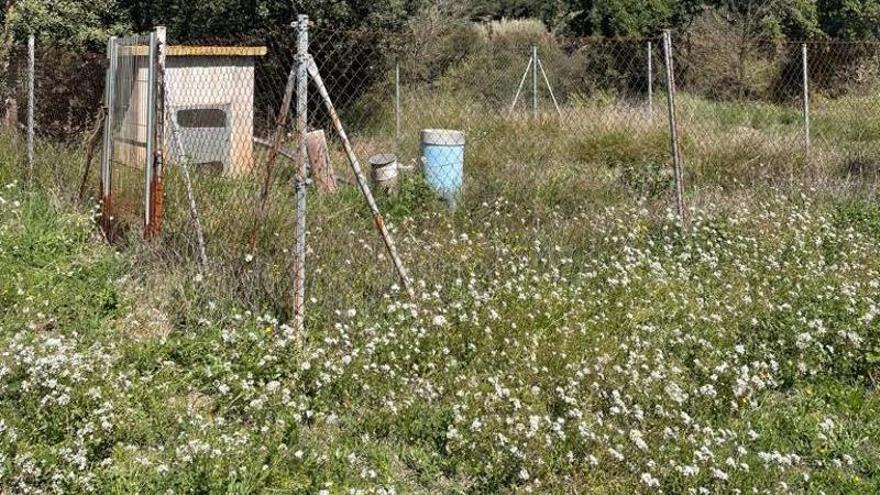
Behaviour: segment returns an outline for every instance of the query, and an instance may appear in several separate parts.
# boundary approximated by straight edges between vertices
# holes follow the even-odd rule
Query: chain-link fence
[[[3,76],[0,80],[0,98],[2,102],[2,135],[7,149],[15,150],[15,155],[5,157],[13,160],[21,173],[20,178],[26,181],[37,181],[40,186],[53,187],[71,197],[90,194],[94,191],[97,183],[97,167],[84,167],[85,155],[91,150],[91,159],[100,156],[100,148],[88,143],[100,137],[100,128],[95,127],[101,119],[101,104],[106,64],[104,56],[97,53],[41,44],[34,36],[10,47],[2,61]]]
[[[394,249],[395,230],[375,208],[399,224],[416,212],[454,209],[454,215],[478,218],[487,232],[500,227],[482,206],[500,201],[529,211],[535,223],[551,208],[574,208],[587,190],[669,204],[676,199],[683,215],[687,196],[697,189],[728,189],[759,182],[873,178],[880,169],[880,116],[875,113],[880,66],[876,44],[831,42],[795,43],[761,39],[718,38],[704,32],[640,39],[565,39],[539,30],[449,24],[399,33],[336,30],[327,26],[285,30],[242,38],[179,42],[160,33],[112,39],[104,56],[36,48],[35,91],[29,89],[26,51],[13,53],[4,86],[17,129],[27,122],[27,94],[36,93],[37,168],[59,167],[38,156],[59,140],[83,149],[81,136],[93,128],[102,92],[106,109],[101,188],[105,230],[115,239],[143,237],[167,258],[183,262],[194,260],[221,274],[238,297],[292,316],[301,316],[309,294],[320,294],[324,306],[342,308],[351,296],[340,284],[357,276],[359,291],[380,293],[398,283],[407,289],[408,249],[430,249],[408,241],[399,254]],[[80,157],[69,167],[91,185],[98,183],[97,171],[83,170]],[[427,285],[442,263],[412,274]],[[62,67],[78,67],[73,83],[61,84]]]

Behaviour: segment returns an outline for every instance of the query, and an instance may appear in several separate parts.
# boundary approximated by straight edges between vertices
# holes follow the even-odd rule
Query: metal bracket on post
[[[683,180],[682,161],[680,153],[676,117],[676,108],[675,97],[676,93],[673,60],[671,35],[669,30],[663,30],[664,55],[666,68],[668,118],[670,131],[670,140],[673,162],[673,167],[675,186],[675,196],[677,209],[682,227],[686,222],[687,214],[683,196]]]
[[[297,90],[297,118],[296,123],[299,141],[299,168],[295,182],[296,214],[294,229],[295,244],[294,249],[295,262],[293,278],[294,284],[294,299],[293,303],[294,327],[298,335],[302,335],[305,321],[306,234],[307,189],[309,174],[309,161],[307,155],[307,143],[306,138],[308,123],[307,107],[308,77],[308,16],[299,14],[297,25],[297,66],[296,70]]]
[[[104,100],[105,110],[104,135],[100,175],[101,218],[102,228],[106,237],[110,240],[112,235],[111,228],[112,208],[111,185],[112,177],[111,162],[113,150],[113,131],[114,119],[113,110],[115,102],[115,92],[118,48],[116,37],[110,37],[107,46],[108,66],[105,79],[105,96]]]

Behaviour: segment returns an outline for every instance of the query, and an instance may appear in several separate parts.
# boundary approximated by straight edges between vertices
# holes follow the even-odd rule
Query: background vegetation
[[[103,0],[93,2],[34,0],[7,0],[2,15],[4,30],[20,40],[29,33],[37,34],[43,44],[100,48],[110,34],[147,31],[156,25],[165,25],[182,42],[213,36],[241,35],[269,30],[285,30],[298,13],[306,13],[321,26],[344,28],[364,27],[400,30],[429,11],[441,12],[445,19],[480,20],[539,18],[555,33],[581,36],[652,36],[667,28],[684,31],[707,14],[718,16],[742,34],[791,39],[817,39],[874,40],[880,35],[880,4],[875,0],[852,1],[848,0],[574,0],[448,0],[441,2],[418,0],[345,1],[209,0],[204,2]]]

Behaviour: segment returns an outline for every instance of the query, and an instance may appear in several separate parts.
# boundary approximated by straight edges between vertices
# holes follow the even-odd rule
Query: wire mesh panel
[[[751,38],[723,42],[702,36],[674,36],[667,47],[663,38],[624,39],[562,38],[539,28],[506,30],[496,25],[441,25],[394,33],[312,26],[307,59],[297,58],[295,27],[237,39],[208,39],[167,44],[163,79],[165,178],[161,238],[154,244],[182,260],[196,259],[204,246],[211,268],[227,275],[238,295],[290,314],[297,215],[308,205],[308,287],[325,308],[346,307],[361,297],[377,297],[400,282],[377,229],[432,229],[425,217],[442,224],[462,216],[481,219],[479,235],[502,229],[511,218],[538,225],[559,212],[582,211],[584,198],[603,198],[605,203],[644,201],[663,209],[679,198],[673,164],[683,164],[686,185],[724,189],[744,182],[793,180],[831,162],[845,176],[873,170],[876,133],[864,116],[873,110],[872,82],[877,70],[873,44],[793,43]],[[146,57],[133,55],[150,41],[136,37],[118,41],[111,61],[112,99],[114,214],[143,218],[145,194],[142,159],[125,153],[120,141],[135,149],[146,122],[137,107]],[[296,124],[300,97],[297,66],[309,65],[306,138]],[[352,162],[358,160],[385,217],[377,217],[363,195]],[[426,281],[449,265],[440,261],[413,276]],[[310,182],[308,203],[297,203],[297,190],[307,172]],[[410,237],[402,244],[412,249],[426,248]],[[673,154],[672,129],[677,133],[678,156]],[[412,256],[405,247],[400,254],[405,265]],[[498,214],[498,204],[508,205],[507,217]],[[340,266],[349,274],[341,287]],[[301,157],[303,140],[309,156]]]
[[[801,45],[767,40],[743,39],[736,43],[697,37],[676,37],[673,49],[682,145],[687,162],[687,174],[706,180],[707,185],[730,187],[738,181],[757,181],[788,177],[801,168],[805,160],[801,65]]]
[[[466,197],[469,189],[478,191],[497,186],[500,194],[515,183],[519,188],[540,187],[544,181],[575,182],[586,179],[584,166],[605,162],[603,140],[610,131],[637,135],[652,143],[650,153],[659,167],[666,148],[663,120],[656,117],[655,83],[649,85],[648,52],[657,52],[653,40],[560,39],[542,31],[509,37],[484,29],[464,30],[454,52],[415,34],[394,35],[371,32],[315,31],[310,50],[326,73],[324,77],[353,136],[354,147],[363,157],[395,152],[402,168],[418,170],[440,197],[450,196],[449,189],[459,190]],[[312,126],[327,127],[319,109],[312,117]],[[463,146],[467,163],[462,170],[457,158]],[[458,131],[424,134],[424,130]],[[604,173],[620,173],[614,165]],[[659,64],[654,56],[652,74]]]
[[[67,199],[94,198],[98,166],[84,167],[84,156],[95,157],[100,154],[99,148],[89,144],[100,140],[100,129],[95,130],[95,126],[101,119],[101,104],[105,71],[105,56],[82,49],[74,49],[43,44],[38,37],[34,37],[32,53],[29,40],[25,39],[10,46],[4,60],[5,71],[0,80],[4,145],[15,151],[6,159],[15,159],[14,168],[21,180],[35,187],[54,188]]]
[[[110,41],[107,95],[106,143],[104,153],[105,170],[102,179],[104,183],[103,199],[105,217],[109,217],[113,236],[124,235],[129,231],[140,232],[142,227],[146,225],[147,181],[147,172],[152,165],[153,149],[155,145],[155,135],[151,124],[154,117],[156,92],[155,83],[156,50],[154,35],[134,35],[129,37],[115,38]]]
[[[294,207],[292,181],[297,172],[299,152],[294,119],[297,93],[288,84],[294,64],[295,46],[286,38],[252,36],[247,39],[205,39],[183,44],[175,44],[173,34],[166,50],[164,83],[166,166],[164,184],[164,211],[160,243],[164,252],[185,259],[196,259],[202,249],[216,272],[230,276],[236,283],[229,287],[245,299],[274,300],[279,307],[290,301],[291,281],[288,269],[293,243]]]
[[[809,83],[811,139],[810,155],[814,160],[833,164],[840,175],[855,178],[875,179],[880,171],[880,125],[877,114],[880,97],[877,90],[880,73],[880,45],[872,43],[817,42],[806,44]]]

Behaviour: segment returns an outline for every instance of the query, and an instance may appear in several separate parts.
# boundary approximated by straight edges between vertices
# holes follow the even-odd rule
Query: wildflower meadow
[[[880,399],[875,392],[880,373],[880,254],[880,207],[864,200],[778,190],[695,208],[690,229],[683,231],[672,212],[650,211],[644,204],[544,211],[541,225],[505,199],[483,204],[470,218],[500,218],[496,231],[440,211],[400,216],[392,227],[411,265],[430,275],[436,251],[454,261],[430,282],[419,278],[419,301],[406,302],[392,283],[384,296],[329,312],[326,324],[312,326],[301,336],[272,317],[237,308],[227,300],[200,295],[200,276],[158,280],[137,271],[138,258],[103,244],[89,212],[65,212],[56,198],[10,182],[0,192],[0,482],[5,493],[869,493],[880,490]],[[169,313],[158,297],[169,298],[182,309]],[[418,227],[427,221],[440,227],[429,231]]]

